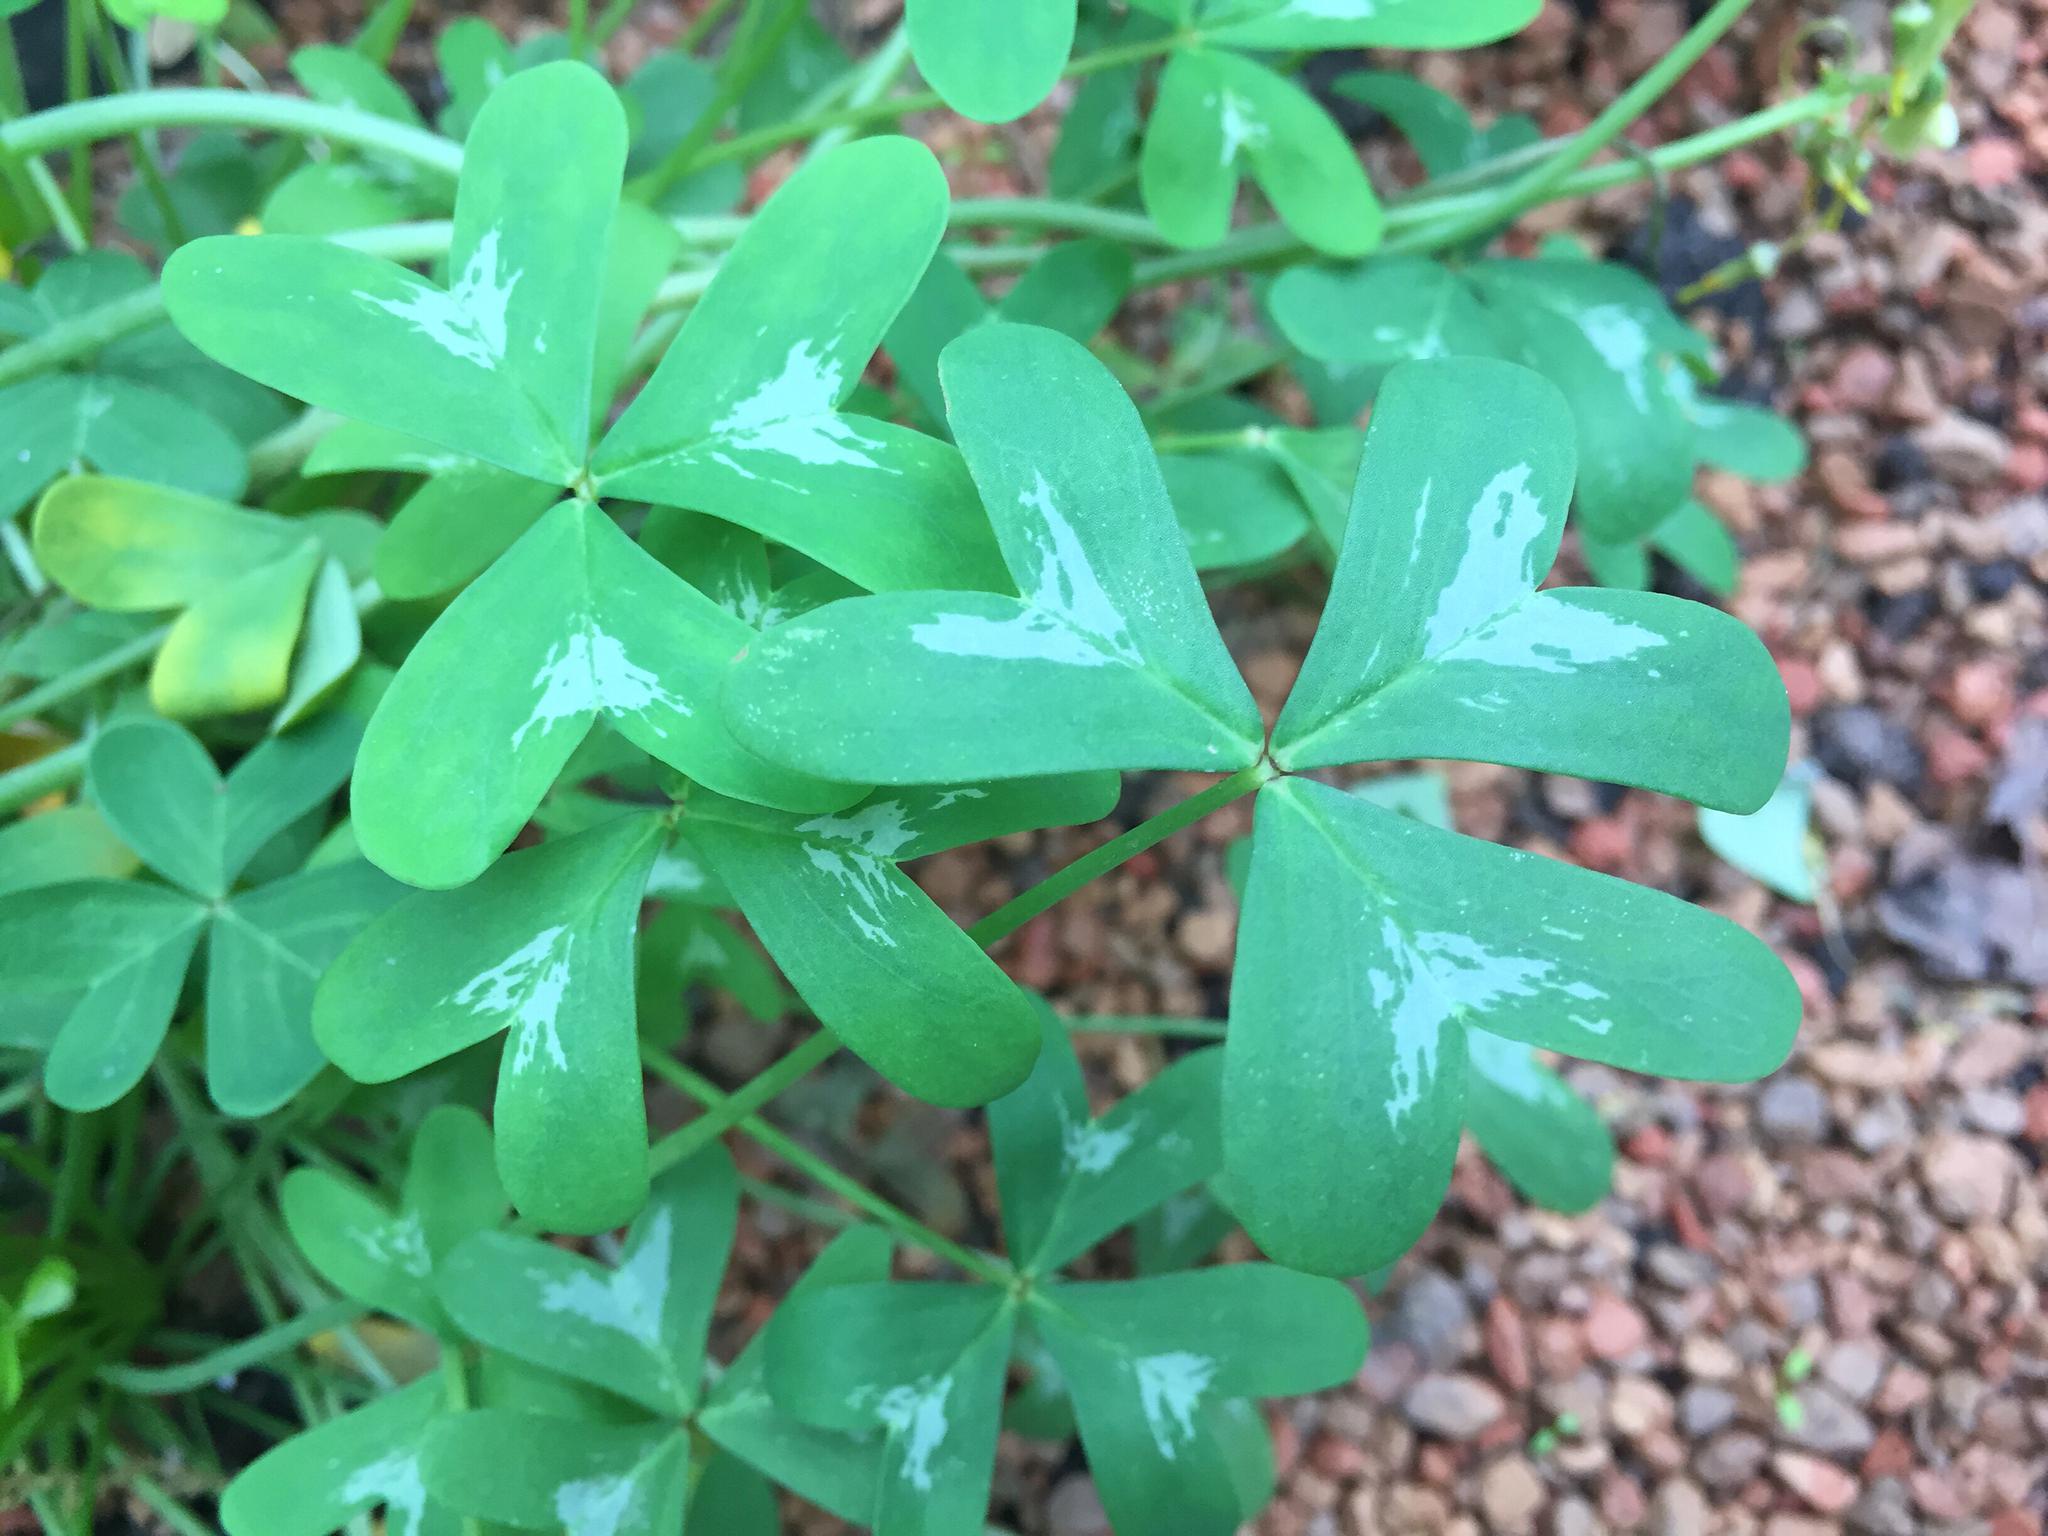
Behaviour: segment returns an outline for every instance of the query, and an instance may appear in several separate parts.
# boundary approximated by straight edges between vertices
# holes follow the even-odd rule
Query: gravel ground
[[[1700,493],[1737,530],[1748,563],[1731,607],[1771,645],[1794,703],[1794,759],[1813,761],[1829,893],[1817,909],[1787,904],[1705,854],[1685,806],[1482,765],[1450,770],[1460,828],[1682,893],[1742,921],[1771,940],[1800,979],[1808,1014],[1793,1060],[1760,1088],[1675,1086],[1581,1065],[1568,1075],[1604,1109],[1623,1146],[1612,1197],[1580,1219],[1528,1209],[1476,1154],[1465,1159],[1439,1222],[1370,1303],[1376,1343],[1350,1387],[1270,1408],[1282,1495],[1256,1528],[1267,1536],[1652,1532],[1658,1536],[2039,1535],[2048,1506],[2048,1228],[2041,1163],[2048,1135],[2048,367],[2048,0],[1981,0],[1954,59],[1962,144],[1877,173],[1870,218],[1805,244],[1774,280],[1721,296],[1694,317],[1719,340],[1740,390],[1797,415],[1816,452],[1806,477],[1774,489],[1705,474]],[[1249,828],[1242,804],[1144,856],[1018,934],[1002,959],[1070,1012],[1221,1015],[1236,921],[1220,849]],[[1414,61],[1424,77],[1488,111],[1527,111],[1551,134],[1575,128],[1678,38],[1688,18],[1680,0],[1557,0],[1510,46]],[[1516,238],[1566,229],[1639,261],[1674,290],[1757,239],[1786,239],[1800,227],[1803,169],[1783,144],[1674,177],[1654,245],[1647,188],[1537,213]],[[861,1148],[889,1192],[972,1241],[990,1236],[993,1205],[980,1123],[890,1098],[843,1064],[784,1100],[789,1120]],[[1838,12],[1864,37],[1882,31],[1883,4],[1768,1],[1640,127],[1647,143],[1721,123],[1767,99],[1799,25]],[[1116,822],[929,860],[920,873],[939,900],[967,918],[1202,781],[1134,779]],[[1095,1536],[1106,1528],[1079,1459],[1005,1438],[995,1516],[1021,1532]],[[1277,708],[1313,629],[1311,584],[1288,580],[1226,597],[1232,639],[1264,704]],[[814,1244],[775,1209],[754,1208],[720,1314],[730,1342],[757,1325]],[[1031,191],[1057,105],[1001,133],[1014,154],[956,156],[961,194]],[[743,1076],[785,1044],[777,1032],[725,1016],[700,1029],[697,1050],[713,1071]],[[1105,1095],[1136,1085],[1160,1062],[1156,1040],[1094,1045],[1089,1062]],[[616,45],[621,66],[674,33],[683,10],[650,4]],[[334,34],[347,7],[293,0],[280,12],[300,40]],[[892,0],[830,6],[862,30],[888,23]],[[1377,142],[1365,150],[1385,186],[1413,170]],[[928,136],[958,148],[962,129],[935,118]],[[777,1171],[742,1146],[750,1173]]]

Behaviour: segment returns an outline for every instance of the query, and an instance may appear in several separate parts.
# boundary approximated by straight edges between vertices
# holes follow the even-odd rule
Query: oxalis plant
[[[512,44],[472,17],[441,32],[431,115],[384,69],[408,8],[380,5],[357,40],[292,56],[299,90],[153,89],[118,29],[169,14],[198,27],[201,70],[247,80],[251,11],[130,1],[70,10],[74,59],[99,60],[114,93],[0,121],[11,282],[0,289],[0,544],[7,554],[0,981],[9,1235],[0,1245],[0,1455],[7,1492],[55,1531],[84,1531],[111,1486],[174,1529],[254,1536],[560,1529],[578,1536],[778,1530],[777,1487],[880,1533],[976,1533],[989,1520],[998,1433],[1079,1445],[1119,1533],[1227,1532],[1258,1512],[1274,1477],[1259,1401],[1347,1380],[1367,1346],[1359,1292],[1428,1226],[1465,1130],[1531,1200],[1580,1211],[1606,1190],[1613,1145],[1549,1055],[1710,1082],[1757,1078],[1791,1048],[1797,987],[1751,934],[1669,895],[1457,834],[1440,774],[1355,766],[1480,760],[1680,795],[1729,822],[1783,796],[1789,711],[1765,648],[1721,610],[1652,588],[1733,589],[1735,544],[1690,490],[1697,464],[1777,480],[1803,461],[1789,425],[1717,390],[1713,350],[1641,275],[1565,242],[1508,255],[1493,240],[1522,211],[1795,132],[1819,230],[1856,205],[1870,156],[1951,136],[1938,57],[1966,5],[1902,5],[1881,73],[1830,63],[1823,25],[1792,60],[1816,85],[1697,138],[1594,163],[1747,9],[1725,0],[1580,134],[1549,141],[1515,117],[1481,125],[1384,56],[1329,88],[1375,109],[1428,179],[1379,191],[1298,67],[1318,49],[1477,46],[1528,23],[1532,0],[911,1],[901,27],[857,61],[791,0],[705,6],[681,43],[615,87],[591,62],[630,6]],[[1227,1020],[1065,1019],[1009,978],[990,950],[1089,881],[1242,798],[1254,829],[1226,858],[1243,905]],[[965,1228],[891,1199],[857,1138],[824,1152],[776,1101],[845,1050],[852,1093],[979,1112],[993,1165],[993,1219]],[[1115,816],[1132,773],[1210,776],[964,929],[904,869],[947,848]],[[1000,122],[1032,109],[1070,78],[1043,197],[953,201],[941,163],[914,138],[862,135],[920,110]],[[1263,718],[1211,615],[1211,590],[1286,573],[1273,599],[1323,594],[1313,645],[1276,716]],[[771,1310],[719,1308],[741,1223],[764,1206],[833,1234]],[[685,1034],[708,998],[756,1019],[816,1025],[750,1079],[707,1078]],[[1192,1044],[1121,1101],[1092,1099],[1072,1032],[1164,1032]],[[1165,345],[1137,350],[1105,328],[1134,291],[1184,283]],[[96,208],[82,147],[126,136],[135,181]],[[697,1113],[650,1140],[649,1079]],[[1240,387],[1278,372],[1309,404],[1283,415]],[[740,1177],[729,1136],[809,1188]],[[1757,246],[1703,288],[1767,273],[1784,249]],[[1596,586],[1547,585],[1567,539]]]

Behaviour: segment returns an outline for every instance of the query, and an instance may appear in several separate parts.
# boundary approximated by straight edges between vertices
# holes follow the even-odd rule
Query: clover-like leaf
[[[878,1483],[880,1447],[876,1440],[816,1429],[777,1408],[768,1390],[768,1335],[774,1324],[772,1318],[710,1386],[696,1421],[704,1433],[737,1459],[759,1469],[804,1498],[856,1524],[868,1524]],[[786,1295],[783,1305],[793,1305],[828,1288],[879,1283],[887,1280],[892,1246],[886,1234],[874,1227],[855,1227],[835,1237]]]
[[[908,0],[906,17],[911,47],[919,71],[952,109],[980,122],[999,123],[1017,119],[1044,100],[1060,77],[1074,42],[1076,0]]]
[[[1416,256],[1386,255],[1345,267],[1307,264],[1289,268],[1274,281],[1268,298],[1271,315],[1287,341],[1306,355],[1325,362],[1384,368],[1400,361],[1452,356],[1497,356],[1501,342],[1492,316],[1462,276],[1438,261]]]
[[[1014,1300],[985,1285],[884,1283],[838,1285],[788,1302],[773,1317],[767,1333],[767,1377],[777,1405],[807,1423],[848,1433],[880,1433],[883,1448],[871,1521],[876,1536],[945,1536],[985,1524],[1005,1376],[1017,1314]]]
[[[690,1477],[690,1441],[672,1425],[655,1422],[612,1424],[508,1408],[487,1407],[444,1417],[430,1427],[419,1456],[424,1484],[438,1502],[467,1514],[520,1529],[558,1529],[570,1536],[663,1536],[683,1530]]]
[[[1380,243],[1385,215],[1345,134],[1305,90],[1259,63],[1221,49],[1184,48],[1172,55],[1162,76],[1141,156],[1141,184],[1147,210],[1166,238],[1183,246],[1211,246],[1226,234],[1240,176],[1249,171],[1287,226],[1314,248],[1335,256],[1360,256]]]
[[[1233,1437],[1225,1419],[1236,1399],[1310,1392],[1348,1380],[1364,1359],[1368,1330],[1358,1302],[1344,1285],[1271,1266],[1246,1263],[1129,1281],[1050,1284],[1033,1297],[1029,1312],[1070,1393],[1091,1472],[1113,1527],[1133,1536],[1228,1536],[1246,1516],[1226,1445]]]
[[[315,1269],[345,1295],[434,1332],[447,1334],[450,1327],[432,1291],[435,1268],[463,1238],[496,1225],[504,1214],[505,1199],[494,1169],[489,1129],[474,1111],[453,1104],[432,1109],[415,1133],[402,1197],[395,1210],[352,1180],[323,1168],[301,1167],[287,1175],[280,1189],[282,1212],[290,1234]]]
[[[653,375],[608,433],[591,463],[602,494],[718,511],[718,515],[801,551],[871,590],[927,586],[1001,587],[1003,569],[955,450],[924,434],[840,411],[944,232],[947,204],[945,180],[930,152],[912,140],[882,137],[846,145],[820,156],[789,179],[749,223]]]
[[[1225,0],[1203,19],[1205,36],[1236,47],[1277,50],[1351,48],[1448,49],[1473,47],[1497,41],[1529,25],[1541,8],[1541,0],[1463,0],[1451,5],[1438,0]]]
[[[1751,809],[1766,799],[1782,768],[1790,717],[1777,671],[1754,634],[1718,611],[1665,596],[1586,589],[1530,591],[1555,557],[1571,492],[1570,416],[1554,390],[1524,369],[1488,360],[1458,359],[1404,365],[1388,375],[1367,434],[1366,456],[1326,615],[1273,733],[1273,758],[1286,769],[1418,757],[1484,760],[1639,785],[1728,809]]]
[[[719,792],[815,810],[842,807],[860,791],[813,780],[760,760],[729,737],[716,702],[728,660],[754,633],[648,555],[590,502],[560,502],[450,605],[409,656],[374,713],[363,741],[352,790],[355,827],[366,857],[411,884],[441,887],[475,878],[511,842],[600,716],[633,743]]]
[[[1091,1117],[1083,1080],[1066,1028],[1048,1007],[1039,1005],[1043,1034],[1037,1065],[1024,1085],[989,1106],[989,1122],[1007,1246],[1021,1268],[1033,1274],[1053,1272],[1147,1211],[1217,1173],[1222,1165],[1220,1110],[1222,1052],[1209,1049],[1182,1057],[1098,1119]]]
[[[1282,1262],[1325,1274],[1359,1274],[1397,1258],[1426,1225],[1447,1186],[1462,1121],[1468,1023],[1513,1040],[1637,1071],[1716,1081],[1744,1081],[1772,1070],[1788,1052],[1801,1010],[1796,985],[1767,947],[1729,921],[1655,891],[1422,825],[1306,779],[1286,778],[1261,789],[1232,996],[1223,1101],[1229,1201],[1261,1247]]]
[[[228,1536],[325,1536],[375,1508],[385,1509],[389,1529],[407,1536],[459,1536],[462,1524],[456,1515],[429,1500],[420,1474],[421,1437],[444,1412],[445,1389],[438,1375],[386,1393],[364,1407],[317,1425],[269,1450],[235,1476],[221,1495],[220,1519]]]
[[[698,1403],[707,1331],[736,1222],[738,1193],[733,1165],[722,1147],[704,1149],[657,1181],[628,1231],[616,1265],[605,1265],[531,1238],[486,1231],[466,1238],[438,1268],[434,1284],[442,1305],[465,1333],[492,1348],[626,1397],[658,1415],[687,1415]]]
[[[331,565],[350,563],[367,520],[344,512],[285,519],[144,482],[77,475],[54,485],[38,505],[33,524],[34,550],[44,569],[67,593],[112,613],[182,609],[170,627],[151,670],[151,700],[165,714],[182,717],[236,713],[277,704],[288,696],[295,655],[317,580]]]
[[[880,783],[941,783],[1102,768],[1175,767],[1229,771],[1257,761],[1263,733],[1255,705],[1214,628],[1138,414],[1106,369],[1076,342],[1047,330],[1004,324],[984,326],[952,342],[942,362],[953,427],[992,518],[1021,598],[963,591],[886,594],[829,604],[760,636],[732,668],[725,701],[735,732],[758,752],[807,771]]]
[[[138,862],[134,853],[90,804],[66,805],[18,820],[0,829],[0,896],[51,884],[94,879],[118,880],[134,872]]]
[[[1018,830],[1097,820],[1114,806],[1116,776],[1096,773],[928,789],[883,790],[844,812],[805,819],[698,795],[690,799],[683,828],[821,1022],[885,1076],[922,1099],[948,1105],[980,1104],[1018,1086],[1038,1053],[1039,1029],[1029,1001],[984,952],[897,867],[900,861]]]
[[[1744,817],[1704,808],[1699,813],[1699,828],[1704,843],[1719,856],[1789,900],[1811,904],[1816,897],[1815,855],[1809,846],[1814,769],[1808,764],[1794,765],[1763,807]]]
[[[638,906],[663,831],[658,816],[630,815],[506,856],[467,888],[411,893],[370,925],[330,966],[313,1001],[313,1033],[330,1060],[358,1081],[388,1081],[507,1030],[494,1118],[499,1173],[517,1206],[555,1231],[598,1231],[616,1225],[638,1208],[646,1192],[645,1117],[634,1028],[632,953]]]
[[[597,72],[567,61],[522,72],[498,87],[481,109],[467,141],[445,286],[335,243],[302,236],[210,237],[179,248],[165,268],[164,299],[178,328],[207,355],[287,393],[355,418],[409,432],[528,477],[567,485],[583,468],[590,424],[596,319],[606,246],[625,155],[625,119],[614,92]]]

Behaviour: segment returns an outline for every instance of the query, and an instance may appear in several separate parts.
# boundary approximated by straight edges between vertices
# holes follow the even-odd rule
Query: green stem
[[[143,91],[70,103],[0,125],[0,151],[10,155],[36,155],[150,127],[217,126],[264,130],[318,138],[395,156],[452,179],[460,172],[462,146],[442,136],[352,108],[331,106],[295,97],[215,88],[169,88]]]
[[[164,1367],[104,1366],[97,1373],[100,1380],[123,1391],[160,1396],[191,1392],[250,1366],[265,1363],[287,1353],[320,1334],[346,1327],[366,1314],[367,1308],[354,1300],[337,1299],[187,1362]]]
[[[836,1053],[839,1041],[828,1031],[820,1030],[729,1095],[717,1106],[654,1144],[650,1151],[651,1172],[657,1177],[752,1115]]]
[[[677,42],[678,49],[685,52],[692,52],[699,46],[733,4],[733,0],[709,0],[701,12],[684,30]],[[631,10],[630,0],[625,0],[625,10]]]
[[[0,814],[9,814],[50,794],[66,789],[82,777],[89,743],[80,741],[0,775]]]
[[[1014,1277],[1002,1262],[968,1249],[937,1232],[838,1169],[755,1115],[739,1120],[736,1129],[820,1185],[907,1240],[987,1282],[1006,1288]],[[721,1109],[728,1097],[707,1080],[655,1049],[643,1049],[643,1063],[653,1072],[712,1110]]]
[[[1489,196],[1486,205],[1454,222],[1440,234],[1440,249],[1458,245],[1505,225],[1529,209],[1548,200],[1563,181],[1621,135],[1645,113],[1738,21],[1755,0],[1718,0],[1677,45],[1555,153],[1516,179],[1500,194]]]
[[[1253,793],[1277,773],[1263,757],[1259,762],[1186,799],[1094,849],[997,909],[967,931],[984,948],[994,945],[1077,890],[1224,805]]]
[[[708,146],[697,161],[698,169],[723,160],[760,155],[791,142],[836,129],[857,129],[895,121],[913,114],[944,107],[943,99],[934,91],[926,90],[873,102],[849,106],[786,123],[771,125]],[[1167,36],[1100,50],[1070,61],[1061,78],[1077,78],[1168,52],[1182,43],[1180,36]]]
[[[882,99],[895,84],[911,55],[908,21],[900,21],[884,43],[855,69],[854,78],[844,98],[849,107],[863,107]],[[804,159],[810,159],[827,152],[849,138],[853,130],[842,127],[829,129],[817,136],[804,151]]]
[[[670,187],[714,158],[707,152],[722,123],[767,65],[804,10],[801,0],[769,0],[776,8],[766,23],[756,28],[747,28],[746,35],[729,49],[716,94],[688,131],[655,168],[627,184],[628,194],[651,205]]]

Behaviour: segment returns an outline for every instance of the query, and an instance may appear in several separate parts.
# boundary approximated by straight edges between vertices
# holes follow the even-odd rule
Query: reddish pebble
[[[2016,140],[1994,135],[1984,135],[1975,139],[1967,146],[1965,154],[1968,173],[1973,184],[1982,190],[2001,187],[2015,182],[2022,173],[2024,157],[2021,145]]]
[[[1928,731],[1926,741],[1928,769],[1933,782],[1944,787],[1953,787],[1980,779],[1988,771],[1990,760],[1988,751],[1972,737],[1950,726],[1936,725]]]
[[[1318,1433],[1310,1443],[1307,1454],[1310,1466],[1321,1476],[1340,1483],[1354,1481],[1363,1475],[1368,1465],[1368,1459],[1362,1447],[1351,1441],[1326,1431]]]
[[[1622,874],[1633,858],[1633,837],[1628,826],[1617,817],[1595,817],[1579,823],[1573,829],[1569,839],[1569,851],[1574,861],[1587,868],[1610,874]]]
[[[1631,1478],[1619,1472],[1610,1472],[1603,1481],[1598,1495],[1601,1514],[1610,1527],[1617,1530],[1634,1530],[1642,1524],[1648,1513],[1647,1501],[1641,1486]]]
[[[1822,1514],[1837,1514],[1848,1508],[1857,1495],[1857,1483],[1853,1477],[1834,1463],[1820,1457],[1797,1452],[1783,1451],[1773,1457],[1772,1466],[1780,1481],[1810,1507]]]
[[[1527,1331],[1520,1312],[1513,1301],[1503,1294],[1494,1297],[1487,1307],[1484,1324],[1485,1349],[1489,1363],[1501,1387],[1512,1394],[1519,1395],[1529,1392],[1532,1382]]]
[[[1978,729],[1988,729],[2003,724],[2013,711],[2015,704],[2015,687],[2009,667],[2001,661],[1985,658],[1962,663],[1951,675],[1947,690],[1950,707],[1965,725]]]
[[[1600,1359],[1613,1360],[1629,1355],[1644,1345],[1648,1337],[1647,1326],[1641,1314],[1626,1302],[1609,1292],[1600,1292],[1595,1297],[1585,1319],[1585,1332],[1588,1348]]]
[[[1888,1427],[1879,1433],[1865,1457],[1861,1469],[1863,1476],[1867,1479],[1903,1476],[1914,1464],[1917,1458],[1911,1443],[1898,1428]]]
[[[2048,488],[2048,447],[2033,443],[2021,443],[2013,446],[2007,458],[2005,474],[2008,483],[2015,489],[2023,493],[2034,493]]]
[[[2048,1083],[2038,1083],[2028,1090],[2024,1101],[2025,1117],[2025,1135],[2028,1140],[2037,1143],[2048,1143]]]
[[[1781,658],[1777,663],[1790,705],[1791,713],[1796,717],[1804,717],[1811,714],[1823,701],[1824,691],[1818,672],[1813,664],[1801,658]]]
[[[1649,1167],[1663,1167],[1669,1162],[1673,1148],[1671,1135],[1663,1126],[1653,1123],[1641,1127],[1627,1137],[1623,1144],[1624,1154],[1632,1161]]]
[[[1989,1536],[2042,1536],[2042,1520],[2040,1515],[2021,1508],[2007,1508],[1996,1513],[1991,1517]]]

